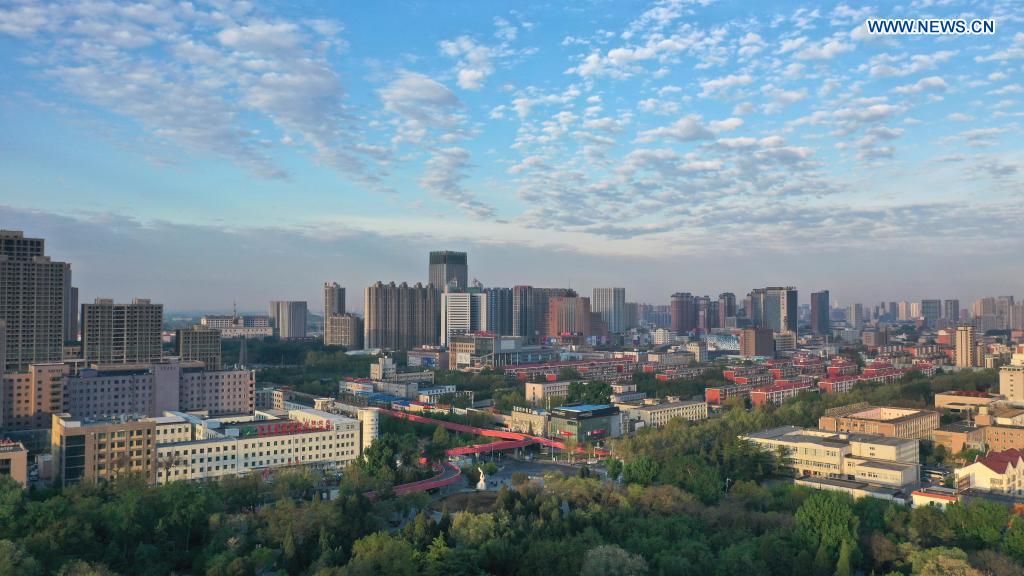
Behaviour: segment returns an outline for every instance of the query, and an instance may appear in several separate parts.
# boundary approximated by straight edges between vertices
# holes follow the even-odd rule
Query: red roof
[[[1009,464],[1019,465],[1022,458],[1022,452],[1016,449],[1010,449],[1000,452],[991,452],[986,456],[975,461],[984,465],[994,471],[1000,474],[1004,474]]]

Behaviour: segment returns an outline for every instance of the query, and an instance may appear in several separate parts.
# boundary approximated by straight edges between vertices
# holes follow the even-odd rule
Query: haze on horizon
[[[306,299],[317,312],[324,280],[347,286],[351,308],[360,309],[363,288],[376,280],[426,281],[428,250],[467,250],[471,275],[488,285],[572,286],[587,295],[592,287],[625,286],[630,301],[666,303],[672,291],[745,293],[758,285],[796,285],[804,303],[811,291],[826,288],[839,304],[910,299],[1021,295],[1020,226],[1024,219],[1024,85],[1024,20],[1015,1],[911,2],[863,9],[840,3],[783,3],[761,8],[740,2],[578,2],[533,7],[511,2],[379,3],[346,5],[154,2],[128,5],[28,0],[0,7],[0,226],[45,238],[50,256],[71,262],[83,302],[98,296],[151,298],[171,310],[264,309],[269,299]],[[869,37],[863,31],[864,17],[961,17],[996,19],[995,36]]]

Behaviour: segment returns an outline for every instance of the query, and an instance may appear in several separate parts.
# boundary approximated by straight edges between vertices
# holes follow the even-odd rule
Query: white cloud
[[[932,92],[944,92],[948,89],[948,85],[943,78],[936,76],[932,76],[921,79],[915,83],[899,86],[894,89],[894,92],[901,94],[914,94],[927,91]]]
[[[637,142],[650,142],[661,139],[668,139],[682,142],[709,139],[713,138],[713,132],[702,123],[700,116],[692,115],[681,118],[670,125],[640,132],[637,137]]]
[[[700,96],[705,97],[722,96],[727,97],[735,88],[748,85],[753,82],[753,77],[748,74],[731,74],[726,76],[700,82],[702,90]]]

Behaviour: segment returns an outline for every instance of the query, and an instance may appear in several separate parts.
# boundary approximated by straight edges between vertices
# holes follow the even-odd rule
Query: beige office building
[[[220,331],[200,325],[195,325],[188,329],[180,329],[176,331],[176,338],[177,354],[182,362],[190,362],[195,361],[202,362],[207,370],[221,370],[223,366],[223,357]]]
[[[163,315],[163,305],[151,303],[148,299],[135,299],[129,304],[117,304],[111,299],[98,298],[91,304],[83,304],[81,318],[83,358],[87,363],[109,364],[124,363],[133,364],[159,361],[162,355],[161,338]]]
[[[1000,368],[999,377],[999,393],[1011,402],[1020,403],[1024,403],[1024,365],[1015,365],[1011,364]]]
[[[369,349],[380,348],[391,350],[408,350],[424,345],[435,345],[439,342],[440,319],[440,292],[432,285],[423,286],[420,282],[414,285],[377,282],[365,290],[364,346]]]
[[[78,419],[66,413],[52,415],[51,438],[51,453],[56,473],[64,486],[86,481],[112,480],[122,476],[136,475],[153,484],[156,479],[157,447],[155,422],[148,418],[116,417],[97,419]]]
[[[676,399],[665,403],[651,404],[635,407],[628,407],[620,406],[627,414],[631,421],[642,422],[645,427],[660,427],[672,420],[679,419],[694,421],[708,419],[708,403],[703,401],[680,401]]]
[[[567,397],[571,381],[548,381],[546,382],[526,382],[524,393],[526,401],[537,404],[554,397]]]
[[[896,438],[915,439],[931,438],[931,431],[939,427],[939,413],[934,411],[887,407],[874,407],[861,403],[832,409],[819,419],[819,429],[832,432],[869,434]]]
[[[23,444],[10,440],[0,438],[0,476],[9,476],[23,487],[27,487],[28,477],[28,452]]]
[[[0,320],[6,323],[5,351],[3,355],[5,371],[12,372],[24,371],[32,363],[58,362],[62,360],[65,326],[65,292],[66,276],[70,269],[66,263],[53,261],[44,253],[44,240],[40,238],[26,238],[21,231],[0,230]]]

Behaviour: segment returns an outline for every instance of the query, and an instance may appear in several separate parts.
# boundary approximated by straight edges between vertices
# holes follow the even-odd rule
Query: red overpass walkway
[[[563,450],[567,449],[563,442],[551,440],[546,438],[519,433],[483,428],[435,419],[405,412],[381,408],[380,412],[390,416],[415,422],[434,425],[439,425],[449,430],[482,436],[500,438],[520,442],[529,441],[526,445],[534,443]],[[606,450],[592,450],[594,454],[604,456],[610,453]],[[485,452],[500,449],[509,449],[519,447],[519,445],[511,445],[504,448],[493,448],[489,450],[480,450]],[[574,451],[578,453],[585,453],[592,452],[583,447],[577,447]],[[479,446],[492,446],[503,443],[497,442],[492,444],[476,445]],[[465,452],[468,453],[479,453],[477,452]]]

